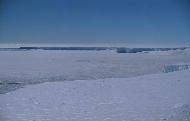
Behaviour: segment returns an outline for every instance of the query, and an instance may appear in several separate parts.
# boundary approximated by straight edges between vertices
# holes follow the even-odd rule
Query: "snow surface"
[[[0,93],[5,93],[23,86],[27,84],[33,84],[50,81],[52,82],[57,81],[84,80],[88,80],[108,78],[121,78],[132,77],[149,74],[160,73],[169,71],[174,70],[181,70],[181,66],[179,66],[179,69],[175,65],[189,65],[190,59],[190,48],[185,50],[158,51],[146,53],[117,53],[113,50],[97,51],[77,51],[55,50],[40,50],[18,51],[0,51]],[[174,67],[178,69],[172,69],[171,70],[170,66]]]
[[[156,51],[145,53],[118,53],[112,50],[98,51],[84,51],[46,50],[12,51],[0,51],[0,121],[190,121],[190,50],[189,48],[184,50]]]
[[[92,80],[82,80],[59,82],[48,82],[36,85],[29,85],[24,88],[19,89],[15,91],[0,95],[0,113],[1,121],[190,121],[190,69],[185,71],[180,71],[169,73],[155,74],[129,78],[116,78]]]

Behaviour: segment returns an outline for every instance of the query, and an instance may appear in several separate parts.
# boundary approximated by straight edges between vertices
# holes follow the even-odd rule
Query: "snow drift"
[[[28,86],[9,93],[0,95],[0,116],[2,121],[190,121],[190,95],[190,69],[185,71],[181,71],[170,73],[156,74],[143,76],[132,78],[125,78],[121,79],[115,78],[110,79],[88,80],[82,80],[59,82],[49,82],[37,85]]]

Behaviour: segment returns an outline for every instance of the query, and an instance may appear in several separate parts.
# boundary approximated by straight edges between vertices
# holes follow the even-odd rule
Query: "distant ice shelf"
[[[0,48],[0,51],[4,51],[8,50],[10,51],[29,50],[84,50],[93,51],[108,50],[116,50],[117,53],[133,53],[152,51],[162,51],[177,50],[184,50],[190,48],[190,47],[186,47],[172,48],[135,48],[119,47],[84,47],[80,46],[82,47],[27,47],[11,48]]]
[[[147,51],[145,52],[150,51],[162,51],[177,50],[184,50],[188,48],[189,47],[183,47],[181,48],[117,48],[117,53],[133,53],[144,52]]]

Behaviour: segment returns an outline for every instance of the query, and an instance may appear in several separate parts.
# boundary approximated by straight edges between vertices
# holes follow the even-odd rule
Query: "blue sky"
[[[139,44],[190,44],[190,0],[0,0],[0,43],[72,43],[116,43]]]

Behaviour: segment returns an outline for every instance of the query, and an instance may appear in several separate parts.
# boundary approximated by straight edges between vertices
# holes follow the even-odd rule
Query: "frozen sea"
[[[16,50],[0,50],[0,121],[86,121],[167,121],[190,121],[190,49],[187,49],[181,50],[155,51],[132,53],[117,53],[115,49],[94,51],[86,50],[24,50],[20,51]]]
[[[147,53],[142,52],[138,53],[118,53],[114,50],[91,51],[67,50],[27,50],[17,51],[19,50],[11,51],[12,50],[4,51],[0,51],[0,93],[5,93],[27,84],[33,84],[50,81],[62,81],[85,80],[89,80],[109,78],[125,78],[138,76],[157,73],[163,73],[168,66],[183,65],[181,66],[187,65],[188,67],[190,60],[190,55],[189,48],[185,50],[157,51],[151,51]],[[174,68],[172,67],[170,71]]]

